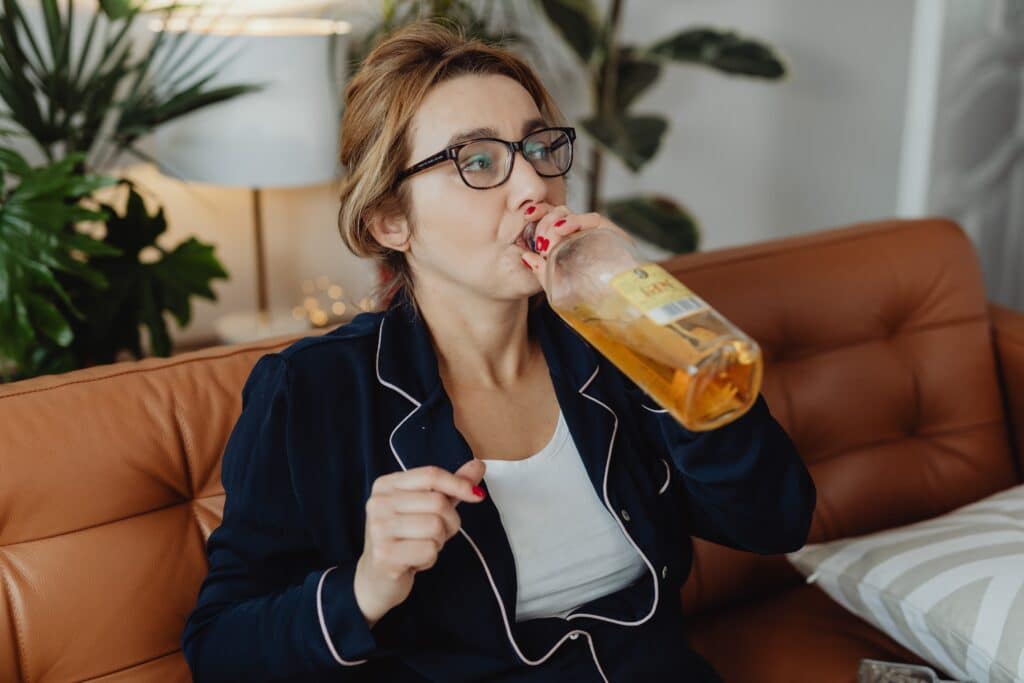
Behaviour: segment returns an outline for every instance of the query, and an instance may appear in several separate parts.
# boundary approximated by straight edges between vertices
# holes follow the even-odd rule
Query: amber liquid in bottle
[[[725,330],[715,330],[716,324],[710,315],[703,313],[664,325],[658,325],[646,317],[639,317],[629,323],[598,315],[583,305],[572,312],[557,311],[571,326],[687,428],[696,431],[710,430],[729,422],[745,412],[756,398],[761,383],[761,367],[756,354],[743,341],[731,340],[716,343]],[[688,392],[691,382],[697,382],[693,392]],[[614,308],[613,304],[601,308]]]
[[[711,430],[737,419],[753,405],[761,388],[763,363],[759,345],[658,265],[641,263],[623,238],[603,229],[576,234],[554,249],[546,266],[547,297],[554,311],[685,427],[693,432]]]

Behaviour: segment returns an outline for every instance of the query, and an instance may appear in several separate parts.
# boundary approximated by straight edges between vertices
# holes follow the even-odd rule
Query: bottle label
[[[710,309],[707,303],[702,300],[661,266],[653,263],[617,274],[610,282],[611,287],[658,325],[666,325],[688,316]]]

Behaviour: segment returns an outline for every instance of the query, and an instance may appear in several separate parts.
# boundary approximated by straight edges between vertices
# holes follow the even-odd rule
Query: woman
[[[347,168],[339,220],[345,242],[356,254],[383,260],[397,274],[387,310],[365,314],[326,336],[307,338],[259,360],[243,388],[243,409],[223,455],[224,518],[208,542],[209,571],[183,635],[183,650],[197,680],[566,681],[718,681],[710,666],[685,646],[678,594],[691,566],[691,535],[756,553],[782,553],[803,546],[816,500],[814,487],[789,438],[772,417],[762,395],[743,418],[709,433],[687,432],[549,309],[538,280],[545,254],[569,233],[614,224],[599,214],[575,214],[564,205],[574,135],[532,70],[516,57],[424,22],[401,31],[376,48],[347,87],[340,158]],[[542,254],[527,251],[520,233],[535,220]]]

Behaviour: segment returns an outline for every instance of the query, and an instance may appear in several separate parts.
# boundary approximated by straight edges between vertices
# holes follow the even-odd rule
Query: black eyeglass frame
[[[415,174],[449,160],[456,162],[456,168],[463,182],[472,189],[491,189],[500,185],[508,180],[514,167],[516,152],[523,154],[523,145],[526,140],[540,133],[551,131],[560,131],[566,134],[569,140],[570,152],[569,162],[565,170],[559,173],[547,174],[536,171],[543,177],[557,177],[564,176],[571,169],[574,159],[574,142],[576,138],[576,130],[572,127],[549,127],[530,132],[520,140],[514,142],[492,137],[476,138],[452,145],[402,171],[397,178],[398,183]],[[490,141],[502,143],[509,149],[509,154],[504,175],[501,181],[486,187],[476,187],[468,182],[457,162],[459,152],[464,146],[485,141]]]

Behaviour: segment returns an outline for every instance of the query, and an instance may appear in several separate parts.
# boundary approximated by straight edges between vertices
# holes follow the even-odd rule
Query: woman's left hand
[[[564,205],[556,206],[544,203],[536,203],[534,212],[526,216],[529,220],[538,221],[534,237],[537,253],[526,251],[523,255],[523,261],[540,279],[547,255],[551,253],[557,244],[570,235],[576,232],[600,227],[612,229],[620,233],[635,244],[631,236],[605,216],[596,212],[577,214]]]

